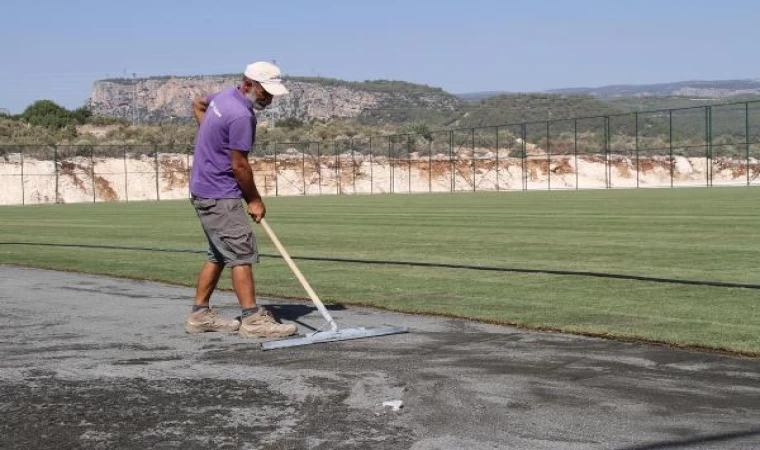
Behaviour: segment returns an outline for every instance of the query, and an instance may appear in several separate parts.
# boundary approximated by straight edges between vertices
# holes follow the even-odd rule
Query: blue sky
[[[0,18],[0,107],[19,112],[36,99],[50,99],[71,108],[84,104],[94,80],[123,75],[208,74],[241,72],[249,61],[276,59],[288,75],[319,75],[351,80],[389,78],[429,84],[456,93],[491,90],[534,91],[556,88],[709,79],[760,78],[760,59],[757,50],[760,39],[760,1],[727,0],[545,1],[484,1],[448,2],[421,0],[370,2],[354,1],[315,1],[135,0],[130,2],[37,0],[31,1],[5,0]]]

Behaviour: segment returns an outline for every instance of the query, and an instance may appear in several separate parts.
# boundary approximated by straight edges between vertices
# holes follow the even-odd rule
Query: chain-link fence
[[[573,189],[748,185],[760,184],[760,101],[686,108],[432,132],[314,142],[277,143],[259,142],[248,156],[259,192],[266,196],[297,195],[321,195]],[[154,200],[188,198],[193,146],[120,145],[116,146],[0,145],[0,204],[24,204]]]

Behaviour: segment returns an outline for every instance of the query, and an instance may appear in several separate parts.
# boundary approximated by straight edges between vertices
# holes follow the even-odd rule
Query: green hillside
[[[626,110],[616,105],[604,102],[592,96],[578,95],[543,94],[508,94],[486,99],[464,109],[464,113],[458,121],[459,126],[470,127],[489,126],[562,119],[576,117],[585,117],[626,113]]]
[[[620,97],[604,100],[603,101],[628,111],[647,111],[671,109],[701,107],[711,105],[738,102],[760,100],[760,95],[751,95],[739,95],[725,98],[720,100],[707,98],[695,98],[679,96],[651,96],[629,97]]]

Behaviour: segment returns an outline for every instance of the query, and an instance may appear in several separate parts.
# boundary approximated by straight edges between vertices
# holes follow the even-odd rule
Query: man
[[[194,115],[199,124],[190,183],[191,199],[209,243],[208,259],[198,277],[194,306],[185,323],[186,333],[198,333],[212,331],[238,332],[243,337],[283,337],[297,333],[297,325],[278,323],[270,312],[256,305],[255,288],[252,267],[259,259],[255,238],[247,214],[257,223],[266,215],[265,206],[256,187],[247,156],[249,150],[255,142],[256,120],[254,109],[263,109],[270,105],[274,96],[289,93],[282,83],[279,68],[272,63],[259,62],[247,65],[241,84],[236,88],[227,89],[193,102]],[[225,266],[231,269],[232,283],[242,310],[240,319],[224,319],[210,308],[210,299]],[[245,200],[245,211],[241,199]]]

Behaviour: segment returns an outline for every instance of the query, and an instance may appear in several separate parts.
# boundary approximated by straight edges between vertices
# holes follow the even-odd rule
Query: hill
[[[669,109],[688,108],[699,107],[719,104],[760,100],[760,93],[755,94],[741,94],[719,99],[683,97],[677,96],[652,96],[624,97],[600,99],[604,101],[629,111],[649,111]]]
[[[598,99],[591,96],[579,95],[545,94],[509,94],[485,99],[468,107],[463,116],[456,122],[457,126],[469,127],[474,126],[490,126],[571,118],[626,113],[626,109]]]
[[[287,77],[286,82],[292,94],[276,100],[272,107],[261,115],[264,123],[274,124],[285,119],[296,119],[303,122],[315,120],[354,120],[365,126],[401,126],[420,122],[432,128],[455,126],[483,126],[558,118],[697,106],[720,102],[754,99],[760,98],[760,80],[689,81],[642,85],[617,85],[594,88],[571,88],[551,90],[544,93],[507,93],[500,91],[475,92],[453,95],[440,88],[400,81],[378,80],[359,82],[317,77]],[[93,87],[89,107],[94,115],[126,118],[134,122],[153,124],[170,123],[191,124],[191,101],[195,97],[239,84],[239,75],[223,74],[206,76],[161,76],[137,79],[109,79],[97,81]]]
[[[589,87],[551,89],[543,92],[564,95],[589,95],[605,100],[635,98],[654,98],[661,97],[675,99],[689,99],[695,102],[721,100],[726,100],[732,97],[760,97],[760,79],[745,79],[743,80],[686,81],[653,84],[629,85],[611,85],[593,88]],[[490,98],[508,94],[508,92],[500,91],[483,91],[457,94],[458,98],[465,102],[476,102]]]
[[[476,102],[490,98],[503,95],[510,94],[510,92],[504,91],[484,91],[478,92],[455,94],[459,99],[468,102]]]
[[[361,82],[354,82],[325,78],[301,77],[289,77],[284,81],[292,94],[277,99],[261,116],[262,121],[275,122],[288,118],[293,118],[304,121],[338,118],[356,118],[370,110],[374,111],[388,109],[448,110],[457,107],[461,100],[439,88],[399,81],[380,80]],[[108,79],[94,82],[89,105],[95,115],[111,116],[127,118],[139,123],[191,122],[191,103],[194,98],[226,88],[236,86],[239,82],[239,75],[214,75],[210,76],[167,76],[136,79]],[[407,115],[380,114],[389,121],[406,120]]]
[[[594,88],[568,88],[551,90],[547,92],[562,94],[571,94],[590,95],[601,98],[638,97],[665,96],[673,96],[706,99],[721,99],[739,95],[760,94],[760,80],[721,80],[719,81],[687,81],[655,84],[633,85],[613,85]]]

